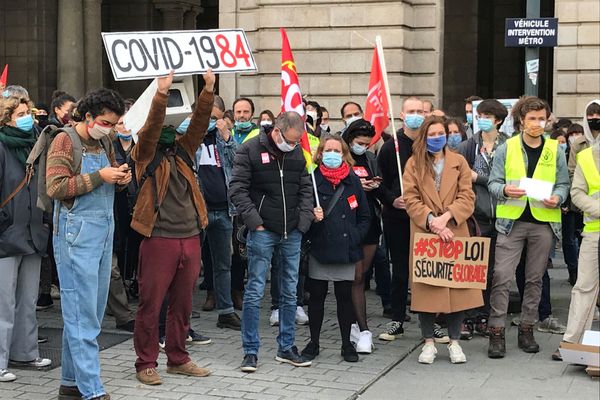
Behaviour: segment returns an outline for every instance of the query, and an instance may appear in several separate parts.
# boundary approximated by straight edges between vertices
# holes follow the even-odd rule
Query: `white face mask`
[[[539,126],[543,129],[544,129],[546,125],[546,121],[539,121]]]
[[[264,127],[265,126],[271,126],[272,124],[272,122],[268,120],[262,120],[260,123],[260,125]]]
[[[281,151],[286,153],[289,152],[293,151],[296,147],[296,145],[293,146],[286,142],[286,141],[283,136],[281,131],[280,130],[279,134],[281,141],[281,143],[276,143],[277,146]]]
[[[113,129],[112,127],[108,127],[102,126],[95,122],[94,123],[93,125],[90,129],[89,124],[87,128],[88,133],[93,139],[98,140],[102,139],[104,137],[108,136],[112,133]]]
[[[320,125],[321,129],[321,130],[326,131],[329,129],[329,125],[327,124],[322,124]]]
[[[309,118],[310,116],[314,124],[317,121],[318,117],[318,115],[316,111],[307,111],[306,114]]]
[[[348,126],[352,123],[362,118],[361,116],[353,116],[345,120],[345,125]]]

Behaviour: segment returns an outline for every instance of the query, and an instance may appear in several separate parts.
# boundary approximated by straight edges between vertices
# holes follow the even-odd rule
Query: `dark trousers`
[[[166,320],[166,334],[168,338],[165,348],[168,360],[167,365],[179,365],[187,363],[190,359],[185,347],[187,335],[189,328],[189,319],[192,309],[192,291],[199,274],[201,250],[199,235],[183,239],[177,239],[154,237],[144,239],[140,247],[140,263],[138,271],[139,294],[139,302],[136,318],[134,337],[134,346],[138,357],[135,364],[137,371],[156,367],[158,355],[158,329],[160,309],[164,299],[168,294],[168,306]]]
[[[391,307],[391,275],[389,265],[390,265],[385,244],[383,244],[377,247],[373,260],[371,268],[373,269],[375,275],[376,289],[376,294],[380,297],[383,308]]]
[[[309,313],[309,324],[311,339],[314,343],[319,343],[320,334],[324,317],[324,309],[328,288],[328,281],[311,279],[313,278],[308,278],[308,284],[310,295],[308,311]],[[342,341],[342,345],[350,345],[350,335],[351,325],[354,320],[354,310],[351,293],[352,285],[352,281],[337,281],[333,283],[337,306],[337,315]]]
[[[406,316],[406,312],[409,278],[410,236],[410,220],[389,220],[383,219],[383,225],[385,238],[389,251],[392,264],[391,295],[391,305],[394,313],[393,317],[393,321],[404,322]]]
[[[564,260],[567,265],[570,274],[577,273],[579,251],[579,247],[581,239],[581,234],[583,227],[583,218],[582,214],[574,211],[568,211],[567,213],[562,215],[562,245]]]
[[[552,314],[552,309],[550,297],[550,279],[547,269],[542,277],[542,288],[540,301],[538,311],[539,321],[542,321],[547,318]],[[527,248],[525,247],[522,253],[521,258],[516,270],[516,281],[521,301],[522,303],[525,284],[525,266],[526,262]]]

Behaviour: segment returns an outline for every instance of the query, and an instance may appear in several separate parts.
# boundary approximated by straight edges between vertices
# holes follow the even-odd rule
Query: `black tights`
[[[337,305],[337,317],[342,339],[342,345],[350,344],[350,333],[351,325],[355,319],[352,298],[352,281],[336,281],[334,284],[334,289]],[[328,281],[320,280],[309,278],[308,282],[310,295],[308,307],[310,332],[312,341],[318,344],[324,315],[324,306],[328,288]]]

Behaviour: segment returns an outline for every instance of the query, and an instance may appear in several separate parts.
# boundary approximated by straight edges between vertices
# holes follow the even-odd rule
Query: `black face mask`
[[[587,118],[588,124],[591,130],[596,131],[600,131],[600,118]]]

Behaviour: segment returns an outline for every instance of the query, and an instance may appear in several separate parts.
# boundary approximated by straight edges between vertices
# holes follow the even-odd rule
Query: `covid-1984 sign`
[[[187,75],[203,73],[210,68],[216,73],[237,72],[254,72],[257,68],[245,32],[241,29],[232,29],[228,30],[204,30],[141,32],[102,33],[104,44],[115,80],[119,81],[126,80],[147,79],[166,75],[173,69],[176,75]]]

